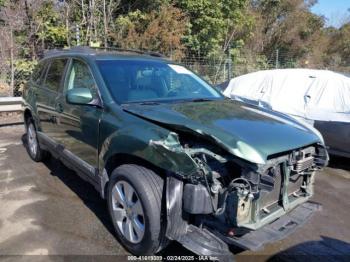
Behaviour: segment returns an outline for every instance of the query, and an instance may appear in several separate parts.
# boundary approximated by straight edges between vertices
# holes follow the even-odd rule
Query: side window
[[[90,89],[94,99],[95,98],[97,97],[97,91],[95,82],[88,65],[83,62],[82,61],[73,59],[70,69],[66,84],[66,90],[70,90],[76,88],[86,88]]]
[[[51,63],[46,76],[45,84],[46,88],[47,88],[51,90],[56,91],[59,89],[62,77],[63,73],[64,75],[64,71],[67,61],[67,59],[53,59]]]
[[[41,84],[43,80],[43,75],[46,70],[46,61],[44,62],[39,62],[37,66],[35,68],[31,76],[31,78],[32,82],[36,84],[41,85]]]

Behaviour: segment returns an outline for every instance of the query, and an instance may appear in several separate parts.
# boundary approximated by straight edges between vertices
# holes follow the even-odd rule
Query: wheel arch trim
[[[102,170],[99,171],[100,175],[100,193],[102,198],[106,200],[106,195],[109,179],[114,169],[122,165],[129,164],[133,164],[142,166],[149,169],[153,171],[158,175],[159,175],[163,178],[165,178],[167,171],[153,164],[147,160],[141,157],[132,154],[124,153],[115,153],[109,157],[105,162]]]

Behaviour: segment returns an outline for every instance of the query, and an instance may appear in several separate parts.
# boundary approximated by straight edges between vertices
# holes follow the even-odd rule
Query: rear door
[[[71,104],[67,101],[66,96],[68,91],[75,88],[86,88],[90,89],[94,100],[99,98],[97,86],[89,65],[82,60],[78,59],[71,59],[69,67],[65,79],[63,91],[57,99],[56,102],[56,108],[60,110],[57,130],[60,132],[59,137],[59,143],[63,145],[65,149],[74,155],[73,158],[79,162],[90,171],[95,172],[91,169],[97,167],[98,151],[98,140],[99,122],[102,112],[102,108],[93,105]]]
[[[39,119],[39,127],[40,131],[46,131],[49,118],[48,101],[46,98],[47,93],[46,90],[42,86],[46,76],[47,68],[48,67],[50,63],[49,61],[45,61],[38,65],[38,66],[32,76],[31,83],[33,88],[29,90],[31,90],[32,94],[28,94],[28,97],[32,97],[32,99],[35,99],[35,103],[33,103],[36,107],[37,114]]]
[[[65,58],[57,58],[55,59],[51,59],[48,63],[48,68],[46,72],[46,76],[41,88],[37,91],[36,95],[38,116],[39,116],[41,127],[41,131],[46,135],[55,141],[57,138],[57,128],[56,124],[58,115],[56,111],[55,105],[55,101],[58,96],[62,83],[63,77],[68,60]]]
[[[38,113],[37,114],[42,112],[40,108],[40,102],[38,105],[38,97],[41,96],[41,86],[43,82],[46,73],[47,67],[47,61],[41,61],[36,67],[31,76],[31,78],[28,84],[29,88],[24,90],[23,97],[29,104],[33,106],[33,110]]]

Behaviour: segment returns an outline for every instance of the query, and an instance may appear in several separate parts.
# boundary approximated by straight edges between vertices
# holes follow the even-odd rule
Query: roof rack
[[[72,51],[76,51],[84,53],[90,53],[94,50],[108,51],[125,52],[133,53],[158,57],[166,57],[166,56],[160,53],[146,50],[133,49],[129,49],[112,47],[100,47],[80,46],[74,46],[74,47],[59,49],[55,49],[45,50],[44,52],[44,56],[54,55],[59,53]]]

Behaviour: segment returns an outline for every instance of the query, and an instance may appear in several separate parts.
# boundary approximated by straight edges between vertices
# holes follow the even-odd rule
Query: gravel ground
[[[63,166],[59,161],[52,159],[43,163],[36,163],[30,159],[22,143],[24,130],[23,126],[8,126],[0,128],[0,260],[17,260],[21,258],[27,261],[41,261],[67,259],[86,261],[105,260],[117,261],[126,260],[128,254],[115,237],[112,225],[109,219],[105,202],[99,198],[98,193],[87,183],[82,180],[72,171]],[[262,250],[258,252],[236,252],[237,261],[305,261],[305,259],[313,261],[350,261],[350,163],[348,159],[335,158],[327,168],[317,176],[314,201],[323,204],[323,210],[316,213],[310,221],[286,239],[268,245]],[[186,255],[192,254],[177,244],[171,244],[163,255]],[[24,255],[51,255],[49,256],[22,256]]]

